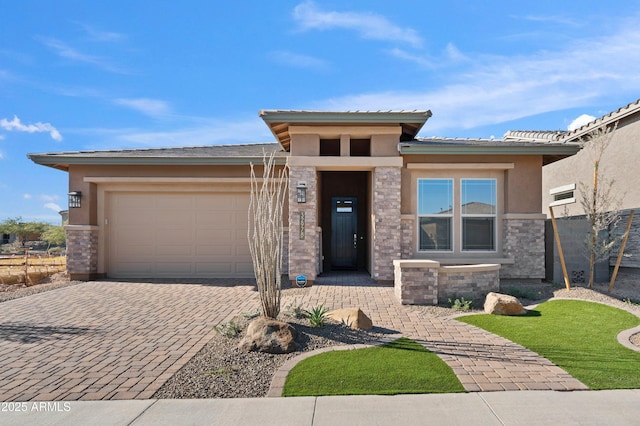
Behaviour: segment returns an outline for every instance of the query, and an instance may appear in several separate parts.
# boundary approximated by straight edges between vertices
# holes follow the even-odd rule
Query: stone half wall
[[[438,279],[438,304],[448,304],[449,299],[454,300],[463,297],[467,300],[472,300],[475,306],[482,306],[486,295],[490,292],[498,292],[500,285],[500,265],[494,264],[490,264],[482,265],[447,266],[439,268]]]
[[[487,293],[499,291],[500,283],[500,264],[461,265],[455,266],[441,266],[438,261],[409,259],[411,260],[397,260],[393,261],[395,274],[394,287],[394,293],[397,299],[403,304],[427,305],[448,304],[449,299],[453,300],[463,297],[467,300],[472,300],[477,306],[482,304]]]
[[[291,166],[289,170],[289,206],[288,229],[288,272],[290,280],[295,280],[295,276],[305,275],[308,281],[314,282],[318,273],[318,252],[320,243],[317,222],[317,173],[315,167]],[[307,183],[306,197],[306,203],[298,203],[296,190],[297,184],[302,181]]]
[[[515,260],[513,264],[504,264],[499,276],[504,279],[543,279],[545,275],[545,219],[543,215],[514,215],[506,215],[503,219],[503,257]]]
[[[394,268],[393,261],[401,258],[401,215],[400,211],[401,199],[401,172],[400,167],[376,167],[373,174],[373,200],[372,207],[374,219],[373,228],[373,278],[379,282],[394,282]]]
[[[71,280],[89,280],[97,278],[98,262],[98,227],[87,225],[68,225],[65,227],[67,242],[67,271]]]

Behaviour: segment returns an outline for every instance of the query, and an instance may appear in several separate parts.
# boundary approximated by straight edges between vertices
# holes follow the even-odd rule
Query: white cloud
[[[32,198],[32,195],[28,193],[24,193],[26,194],[23,194],[23,198],[26,199],[27,199],[27,200]]]
[[[634,19],[619,24],[616,33],[604,36],[585,38],[565,44],[552,51],[546,50],[529,55],[507,56],[469,55],[469,60],[461,63],[455,74],[444,75],[440,78],[444,83],[434,89],[377,92],[357,94],[321,101],[312,106],[319,109],[356,110],[431,109],[433,114],[424,131],[430,133],[444,129],[456,130],[500,123],[539,114],[584,106],[603,99],[621,98],[628,99],[629,93],[640,93],[640,75],[629,73],[629,69],[640,69],[640,29]]]
[[[89,146],[85,146],[86,149],[152,148],[157,147],[186,146],[201,146],[217,144],[229,144],[275,142],[274,137],[262,120],[257,117],[252,117],[236,120],[232,119],[224,120],[216,120],[204,118],[197,119],[197,124],[190,126],[185,126],[164,131],[147,131],[134,128],[112,129],[99,128],[79,129],[77,133],[89,138],[95,142]]]
[[[58,212],[62,210],[61,207],[57,204],[50,202],[45,204],[44,203],[44,207],[52,210]]]
[[[51,202],[59,199],[59,197],[58,195],[54,195],[42,194],[38,197],[42,200]]]
[[[384,17],[373,13],[349,12],[321,11],[312,1],[306,1],[294,7],[293,16],[294,20],[297,21],[301,30],[326,30],[338,28],[356,31],[363,38],[367,39],[397,41],[408,43],[414,46],[421,46],[422,40],[415,30],[393,24]]]
[[[576,27],[581,26],[581,22],[573,18],[557,15],[529,15],[525,16],[511,16],[516,19],[521,19],[538,23],[551,23],[560,25],[565,26],[569,26]]]
[[[59,131],[53,126],[49,123],[38,122],[34,124],[23,124],[17,116],[14,116],[13,120],[10,121],[5,118],[0,119],[0,127],[8,131],[15,131],[31,133],[47,132],[50,134],[51,138],[57,141],[62,141],[62,137]]]
[[[590,115],[584,114],[582,114],[571,122],[568,127],[567,130],[571,131],[579,128],[587,124],[596,119],[596,117]]]
[[[322,69],[327,67],[327,63],[321,59],[306,55],[293,53],[288,51],[274,51],[270,53],[270,57],[275,61],[283,65],[295,67],[299,68]]]
[[[125,34],[115,32],[105,31],[100,30],[90,25],[82,23],[77,23],[87,34],[92,41],[101,42],[119,42],[125,40],[126,38]]]
[[[132,109],[149,116],[155,117],[169,114],[171,112],[171,108],[167,102],[161,100],[145,98],[119,98],[112,101],[116,104]]]
[[[37,37],[36,39],[52,50],[59,56],[66,59],[95,66],[109,72],[121,74],[129,74],[129,72],[112,64],[109,60],[105,58],[84,53],[76,49],[57,39]]]

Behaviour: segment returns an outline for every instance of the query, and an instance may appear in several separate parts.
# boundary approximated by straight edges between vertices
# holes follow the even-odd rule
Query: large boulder
[[[492,292],[487,294],[484,305],[484,309],[485,313],[499,315],[507,315],[511,316],[524,314],[526,311],[518,299],[513,296]]]
[[[327,314],[327,317],[344,324],[354,329],[371,329],[373,325],[371,319],[359,308],[346,308],[332,311]]]
[[[252,321],[247,328],[246,333],[239,345],[239,349],[247,352],[251,351],[255,351],[278,354],[294,352],[299,347],[295,341],[297,334],[296,330],[288,323],[265,317],[259,317]]]

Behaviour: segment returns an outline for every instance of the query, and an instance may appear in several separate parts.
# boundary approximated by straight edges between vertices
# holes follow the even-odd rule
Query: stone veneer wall
[[[373,196],[372,209],[374,218],[373,241],[373,278],[380,282],[394,282],[394,268],[393,261],[401,258],[401,215],[400,211],[401,195],[401,172],[399,167],[376,167],[373,174]]]
[[[288,274],[289,266],[289,232],[287,227],[284,227],[283,232],[283,242],[282,265],[282,274]]]
[[[294,166],[289,168],[289,211],[288,228],[289,232],[288,239],[288,267],[289,279],[294,280],[297,275],[305,275],[308,281],[315,281],[318,271],[318,252],[317,209],[317,173],[315,167]],[[296,185],[301,181],[307,182],[306,203],[297,203]],[[305,212],[304,239],[300,238],[300,213]]]
[[[413,257],[414,253],[414,240],[415,230],[414,226],[415,222],[415,217],[412,215],[406,215],[401,217],[401,259],[409,259]]]
[[[503,255],[507,258],[514,259],[515,263],[503,265],[501,270],[500,277],[506,279],[541,279],[545,277],[545,234],[544,219],[511,218],[504,218],[503,225]]]
[[[438,301],[438,276],[439,262],[433,261],[420,261],[402,262],[398,260],[393,260],[395,277],[394,284],[394,292],[396,297],[402,304],[423,305],[436,305]]]
[[[98,227],[87,225],[69,225],[65,227],[66,232],[67,258],[67,270],[72,280],[88,280],[96,278],[97,274],[98,258]]]
[[[438,303],[443,304],[448,304],[449,299],[454,300],[463,296],[467,300],[472,300],[475,306],[482,306],[485,296],[490,292],[498,292],[500,285],[500,269],[498,265],[494,265],[488,270],[479,270],[473,271],[472,268],[477,265],[472,265],[470,270],[466,271],[459,267],[441,267],[438,273]]]

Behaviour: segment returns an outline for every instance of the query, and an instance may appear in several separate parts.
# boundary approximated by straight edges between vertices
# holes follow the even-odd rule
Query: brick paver
[[[586,386],[546,359],[523,347],[505,339],[451,318],[429,316],[421,307],[403,306],[395,298],[392,287],[375,285],[365,274],[351,273],[340,273],[318,277],[315,285],[308,289],[286,290],[283,306],[290,303],[311,306],[323,304],[331,310],[349,307],[360,307],[372,320],[374,325],[398,332],[419,342],[439,356],[452,368],[467,391],[538,390],[586,390]]]
[[[133,283],[117,282],[89,282],[17,299],[0,304],[0,401],[57,400],[142,399],[151,397],[159,387],[213,337],[215,325],[229,320],[238,313],[253,311],[259,306],[256,291],[249,280],[210,280],[205,284]]]
[[[52,400],[148,399],[217,333],[212,326],[229,320],[238,314],[255,310],[259,305],[254,287],[248,280],[211,280],[204,284],[162,283],[89,282],[6,302],[0,304],[0,401]],[[437,354],[452,367],[468,391],[535,389],[587,389],[584,385],[545,359],[509,341],[449,318],[437,318],[427,315],[420,308],[404,306],[395,300],[392,287],[376,285],[366,274],[346,274],[320,276],[312,288],[284,290],[282,307],[292,304],[308,307],[324,304],[327,308],[361,307],[378,327],[388,329],[389,333],[401,333],[420,342]]]

